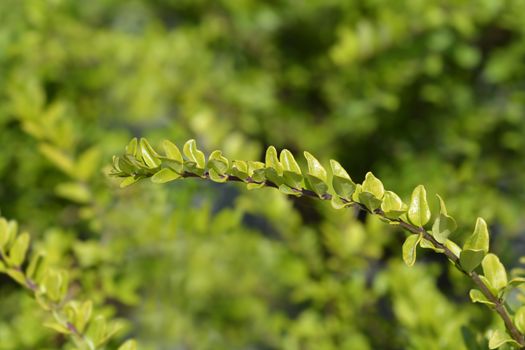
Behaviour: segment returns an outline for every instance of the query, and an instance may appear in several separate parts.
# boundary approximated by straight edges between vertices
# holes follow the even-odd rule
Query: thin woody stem
[[[514,324],[510,315],[502,300],[492,293],[475,271],[468,272],[463,269],[459,262],[459,257],[446,246],[438,241],[422,227],[415,226],[400,219],[393,219],[387,218],[381,209],[377,209],[373,212],[360,203],[340,198],[346,205],[357,207],[360,209],[379,216],[391,222],[395,222],[404,229],[415,234],[420,234],[436,248],[442,250],[449,260],[451,260],[459,271],[471,278],[471,279],[481,292],[490,302],[494,304],[494,309],[503,321],[507,330],[512,338],[519,344],[521,350],[525,350],[525,339],[523,334],[521,334]],[[225,175],[226,181],[262,184],[267,187],[280,188],[277,184],[267,180],[263,182],[258,182],[249,177],[244,180],[238,177],[230,175]],[[326,193],[320,196],[313,191],[303,188],[291,188],[301,196],[309,197],[324,200],[331,200],[333,195]],[[186,178],[195,177],[199,178],[210,179],[208,172],[205,172],[202,176],[188,172],[183,172],[182,177]]]

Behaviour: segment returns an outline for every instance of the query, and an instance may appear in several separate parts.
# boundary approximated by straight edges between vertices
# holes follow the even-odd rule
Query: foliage
[[[38,252],[28,259],[27,254],[30,242],[29,233],[18,233],[18,224],[14,221],[10,221],[0,218],[0,272],[6,274],[22,286],[30,291],[41,308],[52,315],[53,320],[44,324],[59,333],[69,335],[78,350],[93,350],[102,349],[109,339],[119,330],[120,326],[116,323],[108,323],[103,315],[93,316],[93,304],[91,300],[81,301],[74,299],[70,294],[68,271],[51,268],[46,263],[44,253]],[[130,340],[121,346],[118,350],[132,350],[136,348],[134,341]],[[21,266],[26,265],[26,260],[30,260],[25,271]]]
[[[256,161],[230,160],[223,156],[221,151],[212,151],[207,162],[204,153],[197,148],[196,141],[192,139],[186,142],[181,153],[177,146],[167,140],[163,141],[164,154],[157,153],[147,140],[133,138],[127,147],[125,154],[113,157],[113,168],[111,175],[122,178],[121,187],[126,187],[144,178],[150,178],[153,183],[166,183],[182,178],[194,177],[207,179],[217,182],[238,181],[246,183],[248,190],[265,186],[277,188],[283,194],[297,196],[309,196],[331,201],[333,207],[337,209],[354,206],[378,216],[389,224],[398,225],[410,233],[402,247],[403,259],[408,266],[412,266],[416,259],[416,250],[418,246],[431,249],[446,256],[459,271],[471,278],[478,289],[470,289],[471,301],[485,304],[498,313],[505,325],[505,330],[493,329],[488,348],[494,349],[508,343],[525,349],[525,339],[521,324],[521,314],[525,304],[521,305],[514,316],[510,315],[505,305],[507,296],[514,288],[525,284],[525,275],[508,280],[505,268],[497,256],[489,252],[489,235],[486,222],[478,216],[473,233],[467,238],[462,248],[447,237],[456,230],[455,219],[448,215],[444,201],[438,194],[441,210],[429,232],[425,228],[431,217],[425,187],[420,185],[415,188],[408,205],[403,202],[396,193],[388,190],[386,198],[383,183],[371,173],[367,174],[362,184],[355,184],[342,166],[335,160],[330,161],[331,171],[327,172],[317,159],[308,152],[304,152],[307,163],[307,170],[303,172],[291,152],[285,149],[278,156],[275,147],[271,146],[267,149],[264,164]],[[481,264],[483,272],[481,276],[474,270]]]
[[[438,242],[455,241],[462,247],[474,230],[472,218],[485,217],[490,233],[490,249],[510,271],[523,275],[518,260],[523,253],[524,211],[523,82],[525,74],[523,0],[439,1],[245,0],[135,0],[129,1],[5,0],[0,2],[0,205],[1,216],[19,221],[22,232],[31,232],[32,252],[45,252],[49,266],[68,271],[72,295],[80,301],[92,300],[96,312],[125,326],[106,346],[113,349],[130,337],[138,339],[141,349],[197,348],[202,349],[486,349],[489,329],[504,329],[496,313],[484,312],[466,298],[472,286],[452,265],[428,249],[417,249],[417,263],[410,269],[398,263],[402,248],[397,225],[384,225],[365,211],[333,211],[327,201],[281,196],[276,190],[240,191],[237,186],[183,181],[170,182],[171,191],[142,183],[119,191],[116,181],[105,176],[110,158],[131,137],[147,137],[155,147],[166,137],[178,144],[193,136],[207,155],[217,148],[233,159],[264,160],[264,150],[271,144],[292,151],[309,150],[320,159],[336,158],[352,174],[352,183],[362,182],[370,170],[388,187],[395,187],[399,199],[385,189],[382,204],[389,203],[393,218],[419,183],[425,183],[432,220],[426,226]],[[50,319],[25,289],[3,273],[0,278],[0,350],[72,348],[70,341],[41,325]],[[522,285],[507,297],[509,311],[519,316],[524,293]],[[475,244],[462,259],[475,261],[486,251]],[[351,183],[341,180],[340,191],[353,191]],[[445,214],[434,191],[447,200]],[[363,194],[363,200],[373,207],[374,197]],[[289,182],[297,178],[290,162]],[[517,276],[507,270],[507,281]],[[302,173],[308,164],[298,161]]]

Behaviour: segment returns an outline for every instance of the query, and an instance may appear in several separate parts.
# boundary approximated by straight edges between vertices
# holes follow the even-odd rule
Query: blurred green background
[[[469,303],[469,283],[442,257],[426,251],[413,269],[403,266],[400,255],[404,233],[353,210],[335,212],[328,204],[306,199],[290,199],[269,188],[250,192],[235,184],[218,185],[189,179],[161,187],[147,182],[122,190],[107,175],[112,154],[120,153],[131,136],[146,136],[156,147],[165,137],[180,145],[192,137],[208,152],[220,147],[230,159],[260,159],[269,144],[298,153],[307,150],[326,163],[330,157],[339,160],[357,182],[370,170],[406,199],[416,184],[426,185],[434,209],[438,206],[433,193],[440,193],[460,225],[459,242],[472,231],[477,215],[490,222],[492,248],[509,267],[515,266],[525,248],[525,2],[521,0],[362,0],[215,0],[96,0],[1,0],[0,7],[0,208],[2,216],[17,220],[38,240],[33,249],[46,249],[52,262],[72,270],[75,290],[103,305],[105,313],[128,320],[121,338],[135,336],[144,350],[243,349],[249,350],[416,349],[486,349],[481,335],[498,320],[486,308]],[[25,292],[3,275],[0,279],[0,350],[70,349],[64,338],[41,326],[46,316]]]

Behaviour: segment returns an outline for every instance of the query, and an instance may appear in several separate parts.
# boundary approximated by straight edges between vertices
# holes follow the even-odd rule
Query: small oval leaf
[[[225,157],[223,156],[221,151],[219,150],[215,150],[210,154],[208,162],[208,167],[214,170],[216,173],[221,175],[227,172],[229,168],[229,160]]]
[[[137,182],[138,180],[138,179],[132,176],[130,176],[125,178],[124,178],[122,182],[120,184],[120,188],[124,188],[129,186]]]
[[[1,252],[10,240],[10,231],[8,227],[8,223],[6,219],[4,218],[0,218],[0,250]]]
[[[233,160],[232,165],[232,174],[237,177],[243,180],[245,180],[249,175],[248,167],[247,162],[240,160]]]
[[[384,195],[384,187],[382,183],[379,179],[374,176],[372,172],[368,172],[365,177],[365,179],[362,184],[362,190],[363,192],[367,192],[372,194],[378,199],[382,199]]]
[[[381,208],[385,214],[386,217],[392,219],[396,219],[400,216],[407,211],[407,206],[405,205],[397,194],[391,191],[385,191],[381,206]]]
[[[182,176],[169,168],[164,168],[156,172],[151,178],[152,183],[156,183],[160,184],[165,183],[176,180],[177,179],[181,177]]]
[[[301,174],[301,170],[298,164],[290,151],[286,149],[283,149],[280,154],[280,163],[282,164],[283,170],[295,173],[300,175]]]
[[[125,148],[125,153],[130,155],[136,157],[138,152],[138,141],[136,137],[132,139]]]
[[[471,289],[469,293],[470,298],[472,302],[476,303],[480,303],[492,306],[495,305],[494,303],[490,302],[480,290],[476,289]]]
[[[320,163],[313,155],[308,152],[305,151],[304,154],[308,164],[308,174],[315,177],[319,179],[326,184],[327,180],[327,175],[326,171],[322,165]]]
[[[515,320],[515,324],[519,331],[523,334],[525,334],[525,306],[522,306],[516,311],[514,319]]]
[[[9,261],[11,265],[18,267],[24,262],[29,245],[30,241],[30,237],[28,233],[23,233],[17,237],[9,252]]]
[[[279,161],[277,154],[277,152],[274,146],[269,146],[266,151],[265,158],[265,164],[266,168],[273,168],[279,176],[282,175],[283,167],[281,163]]]
[[[479,250],[463,249],[460,254],[460,264],[465,271],[467,272],[471,272],[477,267],[478,267],[482,260],[485,254],[483,251]]]
[[[135,340],[128,340],[117,349],[120,350],[136,350],[137,348],[137,344]]]
[[[420,234],[413,234],[409,236],[408,236],[403,244],[402,249],[403,260],[406,264],[408,266],[413,266],[416,260],[416,252],[417,246],[422,237]]]
[[[303,187],[302,185],[303,177],[299,166],[296,161],[291,152],[286,149],[281,151],[280,158],[280,162],[283,167],[283,175],[285,184],[293,188],[299,188]]]
[[[505,332],[501,330],[497,330],[492,333],[492,335],[489,340],[489,349],[496,349],[500,347],[504,344],[508,343],[519,346],[520,345]]]
[[[159,156],[146,139],[142,138],[140,140],[139,146],[142,158],[147,167],[151,169],[157,168],[161,163],[160,159],[158,158]]]
[[[498,291],[498,292],[507,286],[508,281],[507,278],[507,274],[505,268],[496,255],[489,253],[483,258],[482,262],[482,266],[484,275],[488,280],[492,287]]]
[[[167,158],[174,161],[179,162],[181,165],[183,162],[183,158],[181,153],[179,149],[175,144],[168,140],[163,140],[162,142],[162,146],[164,150],[166,157]]]
[[[356,184],[352,180],[344,168],[336,160],[330,160],[330,164],[333,176],[332,179],[332,185],[336,194],[341,197],[345,199],[350,200],[356,188]]]
[[[205,156],[203,152],[197,149],[197,145],[195,140],[194,139],[190,139],[184,144],[183,148],[183,152],[186,157],[192,162],[195,163],[195,167],[199,169],[204,169],[205,167]]]
[[[412,194],[411,199],[409,206],[408,213],[408,218],[411,223],[419,227],[423,227],[429,220],[431,215],[426,196],[426,191],[424,185],[418,185],[414,190]]]
[[[482,251],[486,254],[489,250],[489,235],[486,222],[483,218],[478,217],[476,223],[474,231],[470,237],[466,241],[463,247],[464,250],[477,250]]]

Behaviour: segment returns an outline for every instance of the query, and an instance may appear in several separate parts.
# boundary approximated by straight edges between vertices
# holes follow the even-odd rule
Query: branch
[[[333,208],[357,207],[400,227],[411,233],[403,245],[403,260],[410,266],[416,261],[416,246],[432,249],[446,256],[460,271],[471,279],[478,288],[470,291],[472,301],[486,304],[494,310],[504,322],[507,334],[496,329],[489,341],[489,347],[493,349],[507,343],[525,350],[524,325],[516,325],[505,305],[504,297],[507,290],[517,284],[525,283],[525,279],[521,278],[508,282],[506,270],[497,256],[489,252],[489,235],[486,223],[481,217],[477,219],[475,229],[461,248],[448,237],[458,228],[455,219],[448,214],[443,198],[437,195],[441,209],[434,219],[431,232],[424,228],[430,221],[431,215],[424,186],[420,185],[415,188],[407,206],[395,192],[385,190],[382,182],[369,172],[361,185],[354,183],[344,168],[336,160],[330,160],[330,172],[326,171],[319,161],[308,152],[304,152],[308,167],[306,171],[299,166],[291,152],[285,149],[279,155],[272,145],[266,151],[265,162],[236,160],[230,161],[219,151],[212,152],[207,161],[203,152],[197,149],[195,140],[186,141],[182,154],[177,146],[169,141],[163,141],[164,156],[157,153],[145,139],[133,139],[126,148],[126,153],[113,159],[112,176],[124,178],[120,187],[125,187],[147,177],[156,183],[164,183],[184,178],[199,178],[221,183],[228,182],[243,182],[250,189],[262,187],[272,187],[287,195],[315,198],[332,202]],[[474,272],[481,264],[483,275]]]
[[[29,234],[25,233],[18,234],[16,221],[8,221],[0,216],[0,273],[6,274],[30,292],[43,310],[52,315],[53,321],[45,323],[44,325],[58,332],[69,336],[77,348],[83,350],[93,350],[102,349],[104,345],[119,329],[116,323],[108,324],[103,316],[92,317],[92,300],[81,302],[71,298],[69,292],[68,273],[64,271],[48,267],[44,258],[44,254],[39,253],[31,255],[30,259],[27,255],[30,242]],[[118,350],[136,350],[135,342],[131,340],[122,345]],[[21,267],[27,265],[26,270]]]

